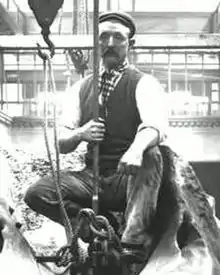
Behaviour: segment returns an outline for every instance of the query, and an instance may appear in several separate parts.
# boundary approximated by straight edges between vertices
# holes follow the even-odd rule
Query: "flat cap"
[[[119,11],[115,12],[111,11],[109,12],[103,12],[99,17],[99,23],[101,23],[110,20],[116,20],[120,22],[125,26],[129,28],[130,30],[129,38],[132,38],[134,35],[136,31],[136,28],[134,20],[130,15],[124,12]]]

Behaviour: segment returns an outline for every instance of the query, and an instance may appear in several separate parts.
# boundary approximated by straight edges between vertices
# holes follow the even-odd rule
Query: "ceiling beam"
[[[220,34],[201,34],[196,33],[192,34],[156,34],[136,35],[136,43],[134,48],[147,49],[154,49],[171,48],[182,49],[186,48],[191,49],[191,48],[206,49],[206,48],[213,49],[220,49]],[[0,48],[5,50],[22,49],[35,49],[38,42],[43,48],[47,48],[43,39],[41,35],[16,35],[6,36],[2,35],[0,42]],[[79,48],[86,49],[91,49],[93,46],[93,42],[92,35],[51,35],[51,39],[55,45],[57,49]]]

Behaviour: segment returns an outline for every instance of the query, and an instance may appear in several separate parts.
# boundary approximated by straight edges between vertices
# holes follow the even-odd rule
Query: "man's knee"
[[[25,193],[24,197],[24,201],[28,206],[34,210],[38,210],[37,209],[41,200],[41,196],[42,192],[41,187],[44,180],[42,179],[40,179],[40,180],[33,184],[29,187],[28,188]]]
[[[155,167],[153,168],[157,168],[158,171],[162,171],[163,167],[163,160],[162,155],[158,146],[154,146],[154,147],[147,149],[144,153],[144,157],[143,161],[144,167],[149,168],[149,169]]]

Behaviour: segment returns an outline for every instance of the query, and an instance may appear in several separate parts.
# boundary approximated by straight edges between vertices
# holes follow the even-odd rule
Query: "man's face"
[[[111,69],[123,62],[128,53],[129,45],[129,28],[128,28],[119,22],[115,21],[111,20],[113,21],[108,21],[100,23],[99,28],[99,37],[100,53],[103,60],[103,63],[107,68]]]

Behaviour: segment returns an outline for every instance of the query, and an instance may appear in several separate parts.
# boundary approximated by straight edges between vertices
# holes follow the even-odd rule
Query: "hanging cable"
[[[72,73],[71,69],[70,58],[68,52],[68,50],[65,50],[64,53],[65,54],[66,66],[67,69],[65,73],[67,79],[66,82],[66,90],[70,88],[71,84],[71,77]]]
[[[58,11],[62,6],[64,0],[49,1],[43,0],[28,0],[29,6],[33,12],[38,23],[41,28],[41,33],[45,42],[48,46],[50,54],[43,52],[39,44],[37,44],[38,53],[39,57],[43,60],[44,74],[44,94],[45,98],[44,105],[44,135],[48,158],[51,166],[51,170],[53,178],[55,183],[56,191],[60,206],[61,217],[66,231],[67,240],[70,241],[73,235],[71,224],[65,208],[64,202],[62,196],[60,178],[60,171],[59,150],[57,134],[57,119],[56,115],[57,111],[55,102],[53,103],[54,135],[55,148],[56,158],[56,169],[55,169],[49,144],[48,133],[48,85],[50,81],[51,86],[51,90],[55,99],[56,93],[56,88],[51,59],[55,53],[55,47],[53,43],[49,37],[50,32],[50,28],[56,16]],[[46,69],[48,64],[48,70]]]
[[[87,36],[89,33],[89,20],[88,5],[88,0],[85,0],[85,15],[86,19],[85,17],[86,31]]]
[[[85,4],[84,0],[75,0],[73,4],[72,20],[73,24],[72,29],[72,35],[88,34],[89,30],[88,11],[88,5],[87,1]],[[85,72],[88,68],[89,56],[89,50],[87,56],[87,58],[81,49],[75,49],[71,48],[67,51],[75,68],[77,73],[81,75],[81,77],[85,77]]]
[[[78,0],[73,0],[73,4],[72,17],[72,34],[77,34],[78,28],[77,14],[78,6]]]
[[[37,44],[38,53],[39,57],[43,60],[44,82],[44,98],[45,96],[44,105],[44,136],[45,142],[48,158],[50,163],[52,176],[54,180],[57,197],[59,202],[61,219],[64,226],[68,243],[69,244],[71,243],[74,248],[74,255],[70,253],[70,257],[75,256],[75,254],[81,255],[81,258],[84,258],[84,252],[79,246],[76,237],[73,231],[70,219],[68,216],[62,196],[61,180],[60,175],[60,167],[59,150],[57,128],[57,111],[56,96],[57,94],[53,68],[51,59],[55,53],[55,47],[53,43],[49,37],[50,31],[50,27],[53,22],[58,11],[63,4],[63,0],[50,1],[46,0],[28,0],[28,3],[33,12],[38,23],[41,28],[41,33],[45,42],[48,46],[49,50],[49,54],[42,51],[42,50],[39,44]],[[51,91],[54,99],[53,104],[53,121],[55,157],[56,168],[55,169],[50,147],[48,135],[48,94],[49,90]],[[60,21],[59,31],[61,32],[61,27],[62,21]]]
[[[85,1],[84,5],[85,21],[85,31],[86,35],[89,35],[89,20],[88,5],[88,0],[83,0]],[[87,50],[87,55],[86,62],[88,65],[89,61],[90,55],[90,50]]]
[[[58,34],[61,35],[62,27],[63,12],[63,7],[61,7],[59,14],[59,19],[58,30]]]
[[[62,196],[61,188],[60,175],[60,169],[59,150],[57,134],[57,119],[56,114],[57,112],[56,103],[53,103],[53,108],[54,138],[56,158],[56,168],[55,170],[50,148],[48,134],[48,85],[50,81],[51,86],[51,90],[55,99],[56,93],[56,89],[54,76],[53,72],[52,63],[50,57],[43,59],[44,75],[45,82],[44,83],[44,99],[45,97],[44,104],[44,135],[48,158],[50,163],[52,176],[54,180],[55,184],[56,192],[58,197],[60,208],[61,216],[65,229],[68,242],[70,242],[73,236],[72,226],[66,210]],[[48,70],[46,69],[48,64]]]

